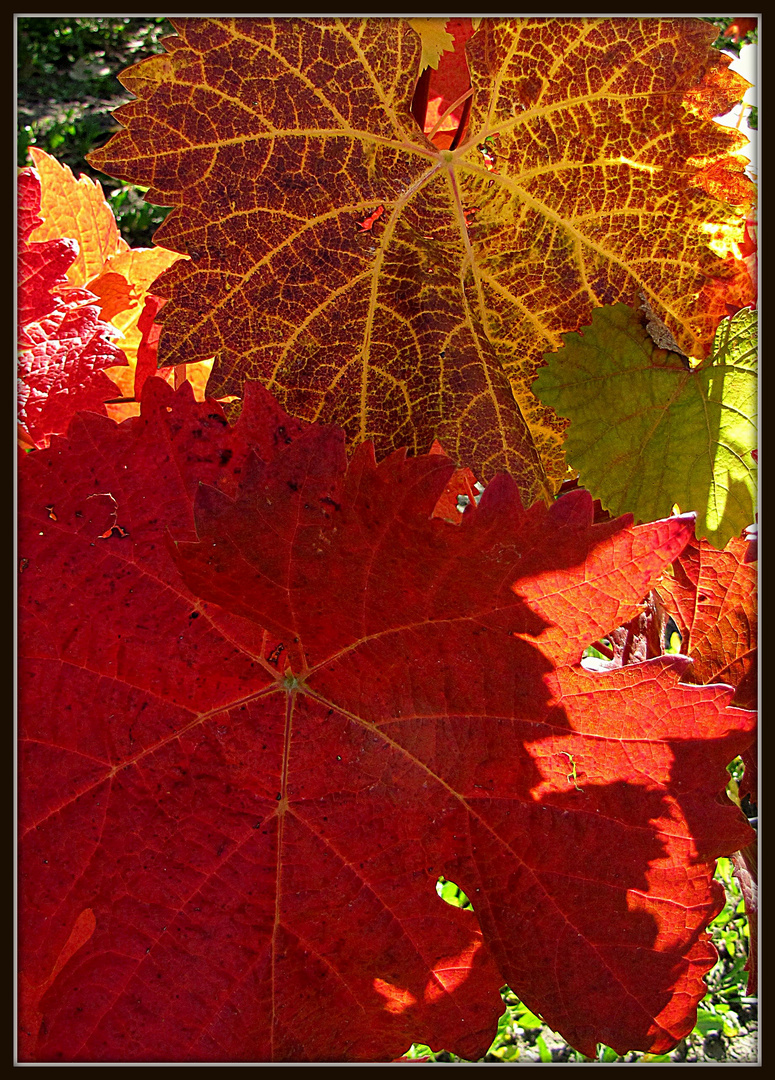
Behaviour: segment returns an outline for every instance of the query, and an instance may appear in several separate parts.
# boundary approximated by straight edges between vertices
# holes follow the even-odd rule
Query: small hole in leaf
[[[473,906],[467,896],[458,885],[442,876],[440,876],[436,883],[436,892],[442,899],[451,906],[462,908],[473,911]]]

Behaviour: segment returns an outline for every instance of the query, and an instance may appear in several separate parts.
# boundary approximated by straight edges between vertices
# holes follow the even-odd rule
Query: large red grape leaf
[[[486,481],[499,468],[510,468],[528,505],[566,472],[561,446],[562,422],[536,401],[529,387],[544,353],[560,345],[560,334],[584,325],[597,304],[632,300],[640,287],[688,354],[703,356],[727,304],[746,304],[753,288],[737,249],[752,188],[735,153],[744,138],[711,119],[741,97],[747,82],[728,70],[729,58],[710,48],[714,28],[693,19],[484,19],[466,47],[474,92],[465,139],[452,151],[430,144],[410,110],[423,46],[408,23],[389,19],[174,19],[180,36],[166,40],[167,53],[130,68],[121,79],[136,98],[115,113],[126,129],[89,158],[96,168],[149,187],[148,200],[175,207],[156,236],[165,246],[191,256],[166,273],[154,289],[168,299],[159,351],[165,364],[216,356],[209,391],[217,396],[240,395],[244,375],[259,377],[294,415],[339,423],[352,443],[372,438],[380,455],[403,446],[425,453],[435,437]]]
[[[584,645],[637,612],[639,599],[691,536],[691,520],[676,518],[634,528],[625,519],[592,526],[592,501],[583,491],[523,512],[514,481],[500,474],[456,526],[432,515],[455,466],[440,453],[376,462],[366,445],[346,469],[341,432],[292,421],[260,390],[249,393],[238,425],[228,428],[218,406],[149,378],[141,416],[119,424],[85,413],[47,450],[26,455],[21,465],[21,905],[20,942],[30,1060],[392,1060],[414,1040],[475,1058],[494,1036],[503,981],[586,1054],[601,1040],[616,1048],[664,1049],[691,1029],[714,953],[704,929],[723,903],[712,860],[747,843],[751,832],[736,807],[720,803],[728,761],[750,742],[751,714],[728,706],[730,689],[680,685],[687,660],[664,657],[606,675],[589,675],[578,664]],[[460,884],[477,914],[444,905],[434,888],[440,874]]]

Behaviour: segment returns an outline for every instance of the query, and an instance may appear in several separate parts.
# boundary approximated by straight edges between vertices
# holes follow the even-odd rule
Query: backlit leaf
[[[51,434],[65,432],[71,419],[78,410],[91,409],[105,413],[104,401],[115,395],[115,386],[105,373],[105,369],[126,363],[126,358],[113,341],[117,334],[112,326],[101,319],[96,296],[86,289],[68,287],[66,272],[77,257],[78,243],[68,239],[30,240],[40,221],[40,179],[33,169],[23,169],[18,176],[19,203],[18,278],[18,358],[17,401],[20,432],[25,443],[40,447],[47,446]]]
[[[149,188],[148,200],[175,207],[156,236],[160,244],[190,256],[167,272],[154,290],[167,299],[160,349],[164,364],[216,356],[209,390],[217,396],[240,395],[244,375],[259,377],[294,415],[340,423],[352,443],[372,438],[381,456],[403,446],[425,453],[435,438],[486,481],[500,468],[512,470],[526,506],[562,479],[561,422],[534,399],[529,386],[545,352],[587,321],[596,305],[631,299],[641,287],[688,355],[705,356],[726,305],[744,306],[753,288],[738,248],[752,187],[743,174],[742,137],[711,119],[741,97],[747,82],[728,70],[729,58],[710,48],[714,27],[693,19],[483,19],[466,46],[474,93],[465,138],[453,151],[431,145],[410,112],[422,54],[421,39],[405,21],[388,19],[188,19],[173,20],[180,37],[166,40],[167,53],[130,68],[121,78],[136,98],[115,113],[126,129],[90,158],[95,167]]]
[[[712,878],[715,858],[748,842],[752,834],[736,806],[721,803],[728,761],[751,742],[752,714],[729,706],[730,688],[681,685],[687,659],[666,656],[597,676],[578,665],[585,644],[635,615],[642,595],[691,537],[692,520],[680,516],[635,528],[625,520],[592,525],[592,499],[582,491],[523,511],[514,481],[499,474],[456,526],[432,515],[455,467],[443,454],[392,455],[378,465],[366,444],[347,466],[342,432],[293,420],[260,387],[249,388],[238,425],[229,428],[218,405],[149,378],[140,415],[121,424],[88,413],[75,418],[67,437],[21,460],[21,790],[21,970],[30,993],[28,1061],[394,1061],[415,1041],[473,1058],[484,1052],[496,1031],[504,982],[585,1054],[597,1043],[660,1052],[690,1031],[715,953],[704,930],[724,901]],[[435,892],[439,876],[456,883],[475,911],[449,906]]]
[[[78,241],[78,255],[66,272],[70,284],[79,287],[85,286],[102,271],[105,263],[111,256],[128,249],[128,245],[120,236],[113,212],[106,202],[101,185],[83,174],[77,181],[70,169],[42,150],[33,146],[29,152],[41,181],[41,216],[43,220],[33,235],[36,241],[65,237]]]
[[[705,542],[693,540],[660,579],[659,591],[668,609],[675,620],[682,638],[681,650],[695,661],[687,674],[687,680],[699,683],[723,683],[735,687],[734,704],[752,710],[757,708],[758,649],[757,570],[755,563],[748,561],[749,541],[733,537],[722,552]],[[755,743],[743,756],[745,772],[739,786],[741,795],[748,794],[756,804],[758,774],[757,747]]]
[[[566,438],[566,455],[583,483],[612,513],[632,512],[638,520],[650,520],[669,514],[673,505],[697,513],[697,536],[720,548],[755,520],[756,466],[751,452],[757,444],[757,315],[747,308],[719,325],[711,358],[692,368],[686,358],[659,348],[645,326],[645,315],[622,304],[595,310],[591,325],[579,333],[564,335],[564,347],[550,356],[533,385],[541,400],[571,421]]]
[[[745,560],[749,542],[733,537],[723,551],[718,551],[705,541],[692,540],[659,582],[659,592],[677,623],[682,639],[682,651],[693,658],[692,680],[700,683],[719,682],[736,687],[735,703],[748,710],[757,708],[757,566]]]
[[[448,20],[444,18],[416,18],[407,20],[409,24],[420,37],[422,44],[422,52],[420,62],[420,72],[427,67],[438,69],[440,60],[443,53],[454,49],[454,38],[446,29]]]

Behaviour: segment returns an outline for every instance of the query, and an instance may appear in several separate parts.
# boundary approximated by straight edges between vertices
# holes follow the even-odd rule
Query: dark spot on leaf
[[[230,448],[226,448],[221,451],[220,460],[220,465],[225,466],[233,456],[233,452]]]
[[[194,619],[198,618],[200,613],[196,611],[194,611],[189,615],[189,619]]]
[[[278,664],[280,655],[285,647],[283,643],[279,643],[276,647],[268,657],[268,662],[274,664],[276,667]]]

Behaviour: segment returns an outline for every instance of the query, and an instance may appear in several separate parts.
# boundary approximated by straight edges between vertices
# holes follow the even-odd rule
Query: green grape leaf
[[[630,512],[641,522],[668,516],[673,506],[697,513],[696,534],[720,549],[755,520],[756,463],[752,455],[757,435],[757,312],[747,308],[720,322],[710,357],[694,366],[683,356],[659,347],[648,329],[646,312],[618,304],[594,310],[591,325],[578,333],[563,334],[564,347],[550,355],[532,386],[538,398],[570,421],[565,451],[582,484],[614,515]]]

